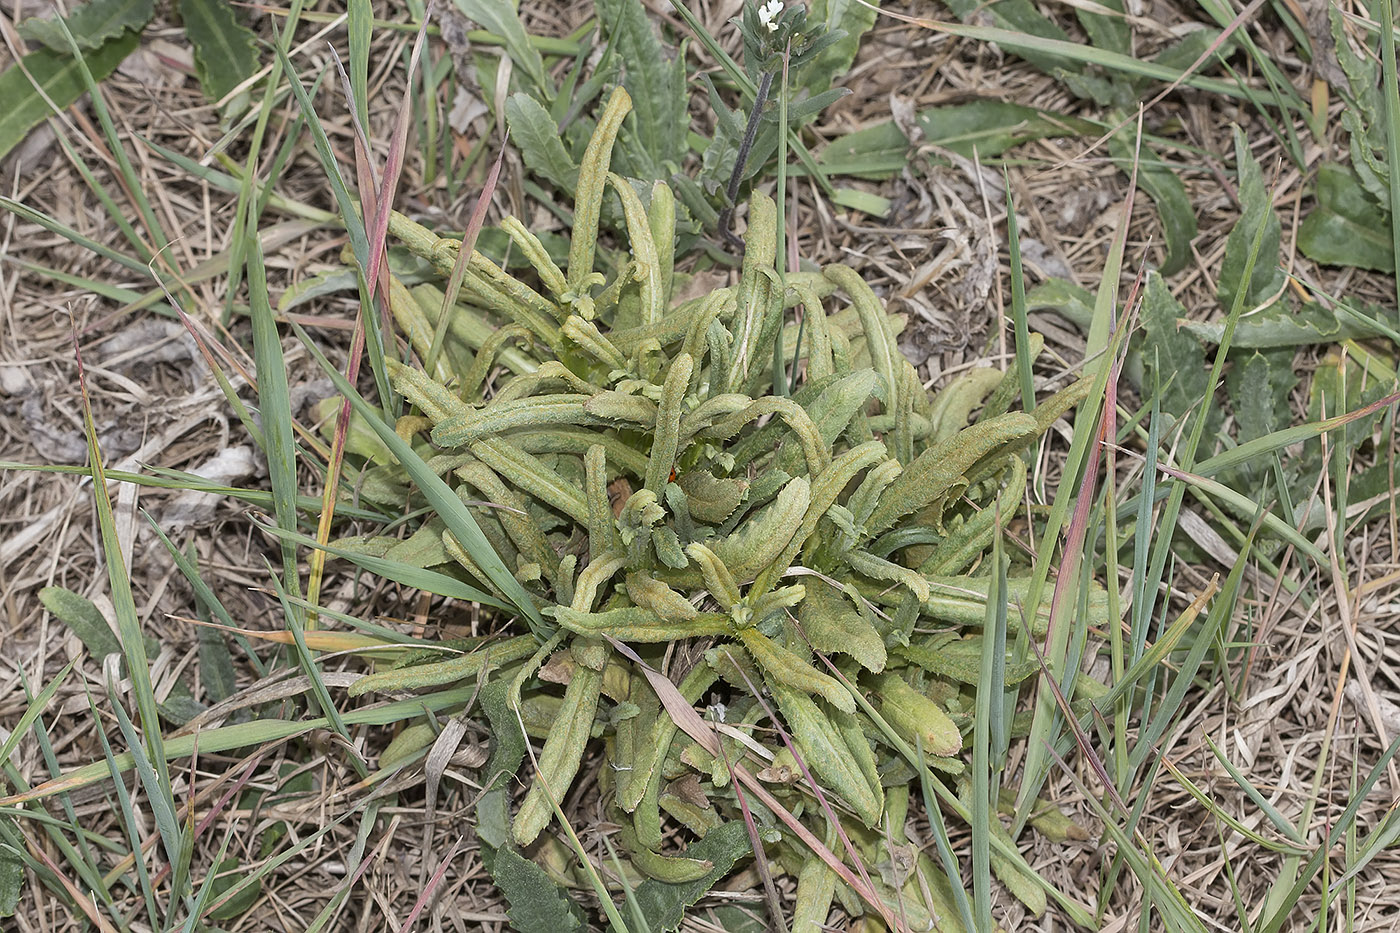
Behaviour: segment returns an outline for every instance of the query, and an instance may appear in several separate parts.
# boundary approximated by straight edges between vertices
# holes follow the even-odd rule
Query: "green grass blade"
[[[1008,242],[1010,269],[1011,305],[1015,336],[1015,361],[1020,385],[1023,410],[1031,414],[1036,406],[1031,357],[1024,274],[1021,259],[1019,233],[1008,173],[1004,173],[1008,226]]]
[[[259,241],[251,235],[246,243],[254,352],[258,383],[258,406],[273,498],[274,515],[278,527],[291,531],[298,528],[296,504],[297,480],[296,452],[286,365],[274,314],[268,299],[266,273]],[[299,593],[299,570],[295,545],[284,538],[281,543],[284,580],[291,592]]]
[[[551,628],[543,619],[532,598],[495,552],[462,501],[394,431],[329,362],[301,328],[293,322],[294,327],[306,346],[341,393],[350,400],[356,411],[388,447],[465,550],[502,593],[506,595],[526,619],[532,631],[542,643],[548,639]]]
[[[1000,820],[996,806],[1000,788],[999,769],[992,759],[993,733],[1001,724],[1005,659],[1005,646],[1007,622],[1006,567],[1001,548],[1001,529],[997,527],[993,536],[992,563],[995,580],[988,595],[986,618],[984,624],[978,689],[976,693],[973,731],[972,792],[972,866],[973,894],[976,922],[970,929],[989,930],[993,928],[991,915],[992,889],[990,842],[992,820]]]
[[[309,536],[268,525],[260,525],[263,529],[281,539],[309,548],[318,548],[330,554],[348,560],[361,568],[384,578],[425,592],[493,607],[508,612],[512,611],[512,606],[471,585],[445,574],[330,544],[321,545]]]
[[[134,857],[133,864],[137,879],[137,886],[144,899],[148,916],[153,919],[161,916],[156,906],[155,893],[142,851],[141,822],[137,815],[130,795],[115,765],[115,756],[104,732],[100,728],[97,732],[103,750],[104,760],[113,779],[113,788],[116,795],[121,824],[127,835],[127,843]],[[132,726],[122,706],[115,682],[109,681],[108,691],[122,731],[133,751],[140,777],[150,799],[151,808],[166,846],[167,857],[171,857],[171,849],[166,831],[174,814],[165,806],[162,798],[150,796],[155,780],[155,772],[141,750],[139,741],[132,742]],[[89,692],[87,697],[90,710],[95,720],[101,717]],[[177,858],[182,850],[182,846],[173,851]]]
[[[201,729],[197,735],[178,735],[165,740],[162,749],[165,761],[188,757],[198,748],[200,754],[212,754],[282,741],[331,726],[324,716],[295,721],[267,718],[246,722]],[[361,725],[385,726],[460,706],[473,699],[478,685],[474,684],[346,712],[341,715],[346,726]],[[0,807],[9,807],[96,784],[110,776],[106,762],[99,762],[74,769],[42,784],[0,799]],[[133,769],[136,763],[131,753],[120,753],[113,758],[119,771],[124,772]]]
[[[173,800],[157,705],[151,680],[143,633],[131,586],[131,578],[124,561],[115,518],[107,492],[106,478],[82,362],[75,339],[79,380],[93,494],[110,592],[123,652],[141,727],[139,740],[133,731],[131,738],[137,741],[144,740],[143,756],[149,761],[157,763],[148,792],[154,807],[159,802]],[[165,836],[168,827],[162,825],[162,834],[172,862],[178,861],[178,826],[174,836]]]

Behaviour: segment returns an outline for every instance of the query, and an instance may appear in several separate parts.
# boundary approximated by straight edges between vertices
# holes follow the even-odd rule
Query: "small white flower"
[[[759,7],[758,12],[759,21],[771,32],[775,32],[778,28],[777,19],[785,9],[782,0],[770,0],[765,4]]]

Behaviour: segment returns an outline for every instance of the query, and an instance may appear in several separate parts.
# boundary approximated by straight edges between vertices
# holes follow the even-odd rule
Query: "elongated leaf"
[[[1035,139],[1093,132],[1091,125],[1082,121],[1017,104],[993,100],[980,100],[971,103],[932,108],[918,114],[917,124],[923,134],[922,141],[970,158],[975,148],[981,159],[997,155],[1017,144]],[[849,134],[832,142],[821,152],[820,165],[831,174],[849,174],[864,177],[889,177],[906,167],[910,142],[891,120]]]
[[[1161,392],[1160,403],[1163,410],[1179,418],[1200,401],[1207,388],[1208,375],[1204,350],[1199,339],[1180,328],[1180,320],[1185,317],[1185,309],[1175,300],[1161,275],[1150,272],[1142,301],[1143,324],[1146,337],[1142,348],[1143,388],[1148,395]]]
[[[265,530],[285,541],[311,548],[318,548],[328,553],[347,560],[368,571],[390,580],[434,594],[462,600],[477,602],[509,611],[509,606],[479,589],[448,575],[417,567],[410,564],[331,544],[319,544],[309,536],[269,525],[262,525]]]
[[[1166,242],[1167,255],[1160,270],[1163,275],[1171,275],[1183,268],[1191,256],[1190,245],[1198,231],[1194,209],[1183,184],[1174,171],[1144,147],[1137,174],[1138,184],[1153,200],[1160,218]],[[1116,135],[1110,142],[1111,152],[1121,160],[1125,160],[1125,172],[1132,158],[1131,141]]]
[[[40,591],[40,599],[45,608],[76,633],[94,659],[99,661],[107,655],[120,652],[121,646],[103,615],[92,602],[79,594],[58,586],[49,586]]]
[[[212,101],[219,101],[258,70],[260,65],[255,34],[238,20],[228,0],[180,0],[180,11],[187,35],[193,47],[197,75],[207,97]]]
[[[297,333],[340,392],[350,399],[352,405],[387,445],[452,533],[477,564],[525,617],[541,642],[548,639],[550,628],[541,616],[532,598],[495,552],[466,507],[452,490],[382,419],[379,414],[345,379],[313,343],[303,329],[292,322]]]
[[[1242,215],[1229,235],[1219,279],[1218,298],[1222,307],[1229,308],[1234,302],[1237,294],[1243,292],[1245,310],[1251,310],[1263,300],[1281,290],[1283,283],[1283,273],[1278,264],[1281,235],[1281,224],[1273,208],[1271,195],[1264,182],[1262,169],[1252,155],[1248,141],[1242,131],[1235,128],[1235,143],[1238,183],[1238,194]],[[1245,271],[1254,241],[1262,228],[1262,237],[1249,279],[1244,281]]]
[[[128,30],[139,30],[147,24],[154,14],[154,0],[93,0],[76,7],[66,18],[68,28],[79,48],[86,52],[100,48],[107,41],[121,37]],[[66,57],[69,52],[68,41],[55,19],[35,17],[22,21],[17,28],[21,36],[31,41],[41,43],[49,49]]]
[[[32,128],[51,114],[45,96],[60,108],[65,108],[77,100],[86,90],[80,64],[68,54],[58,53],[46,48],[33,52],[0,74],[0,99],[6,103],[0,115],[0,159],[20,144]],[[93,79],[100,80],[111,74],[124,58],[138,46],[140,37],[137,32],[127,31],[84,56]],[[30,80],[30,75],[43,93],[41,97]]]
[[[511,138],[519,149],[527,166],[550,181],[564,192],[572,193],[577,183],[579,169],[563,146],[557,124],[544,107],[530,95],[522,92],[511,95],[506,102],[506,116]]]
[[[637,143],[656,167],[668,161],[678,166],[688,148],[687,133],[689,129],[688,94],[682,50],[667,51],[657,36],[652,20],[640,0],[598,0],[596,7],[605,32],[623,67],[623,85],[631,95]]]
[[[23,860],[16,854],[5,849],[0,849],[0,917],[13,916],[17,907],[23,884],[25,871]]]

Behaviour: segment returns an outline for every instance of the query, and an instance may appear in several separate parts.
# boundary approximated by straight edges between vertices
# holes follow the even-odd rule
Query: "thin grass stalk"
[[[1018,225],[1008,172],[1004,169],[1004,178],[1008,224],[1008,243],[1011,280],[1011,302],[1015,341],[1015,364],[1017,369],[1023,411],[1033,413],[1036,406],[1026,300],[1024,275],[1020,249]]]

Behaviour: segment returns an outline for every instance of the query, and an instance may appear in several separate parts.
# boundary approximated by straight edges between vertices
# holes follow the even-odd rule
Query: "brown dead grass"
[[[1255,645],[1247,679],[1237,669],[1188,700],[1189,712],[1160,750],[1250,827],[1268,829],[1204,746],[1208,736],[1292,819],[1316,796],[1310,841],[1316,841],[1346,804],[1354,772],[1365,773],[1400,728],[1396,552],[1393,520],[1351,530],[1336,578],[1290,564],[1286,570],[1321,594],[1313,606],[1267,589],[1247,593],[1233,637]],[[246,441],[182,328],[150,313],[118,314],[114,304],[9,263],[0,264],[0,446],[6,459],[81,465],[84,455],[72,346],[75,328],[89,369],[98,432],[109,466],[196,468]],[[896,203],[894,216],[883,222],[833,209],[798,186],[795,228],[803,258],[855,264],[911,323],[905,346],[931,382],[1006,347],[999,321],[1009,300],[1000,172],[962,166],[911,171],[871,188]],[[108,606],[88,488],[74,476],[0,473],[0,670],[10,682],[44,683],[71,659],[80,663],[50,707],[51,738],[61,767],[101,759],[96,728],[118,739],[109,717],[93,718],[83,689],[103,690],[99,666],[37,600],[41,586],[65,586]],[[447,775],[430,820],[419,773],[376,801],[379,822],[367,838],[373,865],[353,886],[329,929],[397,929],[445,854],[462,840],[422,924],[448,930],[501,930],[505,912],[476,855],[469,818],[485,734],[477,728],[462,744],[470,754]],[[273,748],[252,767],[249,787],[274,792],[296,771],[312,775],[314,791],[247,806],[236,797],[201,841],[195,878],[207,870],[226,830],[245,866],[259,863],[261,833],[280,820],[293,840],[348,816],[311,849],[275,872],[257,906],[232,929],[303,929],[348,880],[345,865],[365,800],[345,756],[373,757],[387,737],[360,730],[351,750],[326,735],[297,748]],[[1044,75],[999,52],[882,19],[847,83],[853,90],[815,129],[827,140],[901,112],[987,95],[1074,114],[1085,107]],[[1065,272],[1092,288],[1125,202],[1126,178],[1079,140],[1048,140],[1022,146],[1010,174],[1032,280]],[[1182,138],[1214,155],[1184,179],[1203,221],[1195,265],[1174,279],[1173,290],[1194,316],[1215,315],[1214,273],[1237,210],[1219,166],[1229,158],[1231,120],[1248,127],[1291,236],[1306,183],[1246,108],[1183,91],[1148,113],[1149,126],[1176,120]],[[1157,775],[1141,828],[1165,870],[1214,928],[1236,929],[1226,858],[1246,905],[1262,905],[1281,862],[1223,829],[1166,774]],[[158,694],[183,674],[199,689],[192,595],[137,510],[176,516],[175,494],[116,487],[142,626],[161,646],[152,666]],[[178,28],[152,26],[137,59],[103,86],[122,127],[200,158],[222,134],[194,81],[168,61],[184,51]],[[261,563],[273,553],[236,502],[196,503],[175,541],[195,549],[206,578],[242,626],[280,629]],[[186,270],[226,249],[232,200],[128,146],[167,229],[181,232],[170,261]],[[41,135],[3,170],[4,192],[120,249],[120,237],[61,152]],[[1084,842],[1052,843],[1031,832],[1022,840],[1029,859],[1051,882],[1086,898],[1096,896],[1111,855],[1088,805],[1066,775],[1054,773],[1045,793],[1092,833]],[[0,220],[4,256],[106,281],[129,283],[131,273],[6,214]],[[336,576],[323,597],[330,608],[440,626],[429,606],[410,595]],[[383,142],[402,96],[401,34],[384,32],[376,40],[370,137]],[[342,242],[332,230],[316,230],[285,245],[270,258],[276,293],[333,262]],[[204,815],[248,764],[208,755],[177,766],[176,796]],[[1400,928],[1400,894],[1384,883],[1400,865],[1387,851],[1364,872],[1355,929]],[[465,197],[421,185],[421,164],[411,150],[401,200],[460,227]],[[15,923],[24,932],[67,929],[72,917],[47,888],[30,883]],[[1336,292],[1381,302],[1394,299],[1389,278],[1313,268],[1297,256],[1298,266]],[[284,174],[279,190],[310,203],[330,207],[316,162],[303,153]],[[1138,198],[1129,235],[1129,263],[1160,259],[1160,237],[1149,201]],[[587,4],[524,4],[532,30],[563,35],[583,21]],[[1126,878],[1104,908],[1103,930],[1137,929],[1142,891]],[[83,826],[112,839],[122,832],[104,795],[93,791],[75,798]],[[293,341],[288,343],[289,376],[303,404],[330,393]],[[1059,318],[1038,319],[1053,354],[1072,364],[1082,356],[1083,339]],[[324,300],[313,306],[328,347],[340,345],[351,308],[343,301]],[[338,93],[324,93],[318,106],[347,167],[350,136]],[[607,828],[588,793],[569,800],[575,824],[594,848]],[[1008,930],[1063,929],[1055,914],[1036,922],[1003,896],[998,912]],[[1360,812],[1359,826],[1378,826],[1399,786],[1384,778]],[[226,298],[218,278],[195,286],[197,318],[214,323]],[[1364,671],[1373,697],[1340,686],[1348,622],[1355,632],[1352,683]],[[704,20],[722,37],[739,0],[697,4]],[[15,758],[30,783],[50,776],[31,739]],[[517,213],[527,208],[513,163],[497,203]],[[1177,592],[1189,597],[1217,567],[1180,568]],[[0,722],[14,724],[26,703],[14,689],[0,699]],[[756,903],[757,879],[745,874],[729,903]],[[309,71],[329,64],[320,42],[298,60]],[[81,142],[89,167],[110,184],[110,167]],[[1308,149],[1310,162],[1339,155],[1331,138]],[[262,483],[263,466],[251,462],[235,483]],[[687,929],[719,928],[699,910]],[[1147,19],[1166,23],[1180,14],[1154,7]],[[1331,742],[1328,766],[1314,774],[1323,744]],[[72,117],[80,132],[92,133],[81,107]],[[1314,889],[1302,901],[1314,913],[1321,899]],[[463,137],[463,149],[496,142]],[[910,835],[929,841],[921,819]],[[1093,782],[1081,761],[1077,779]]]

